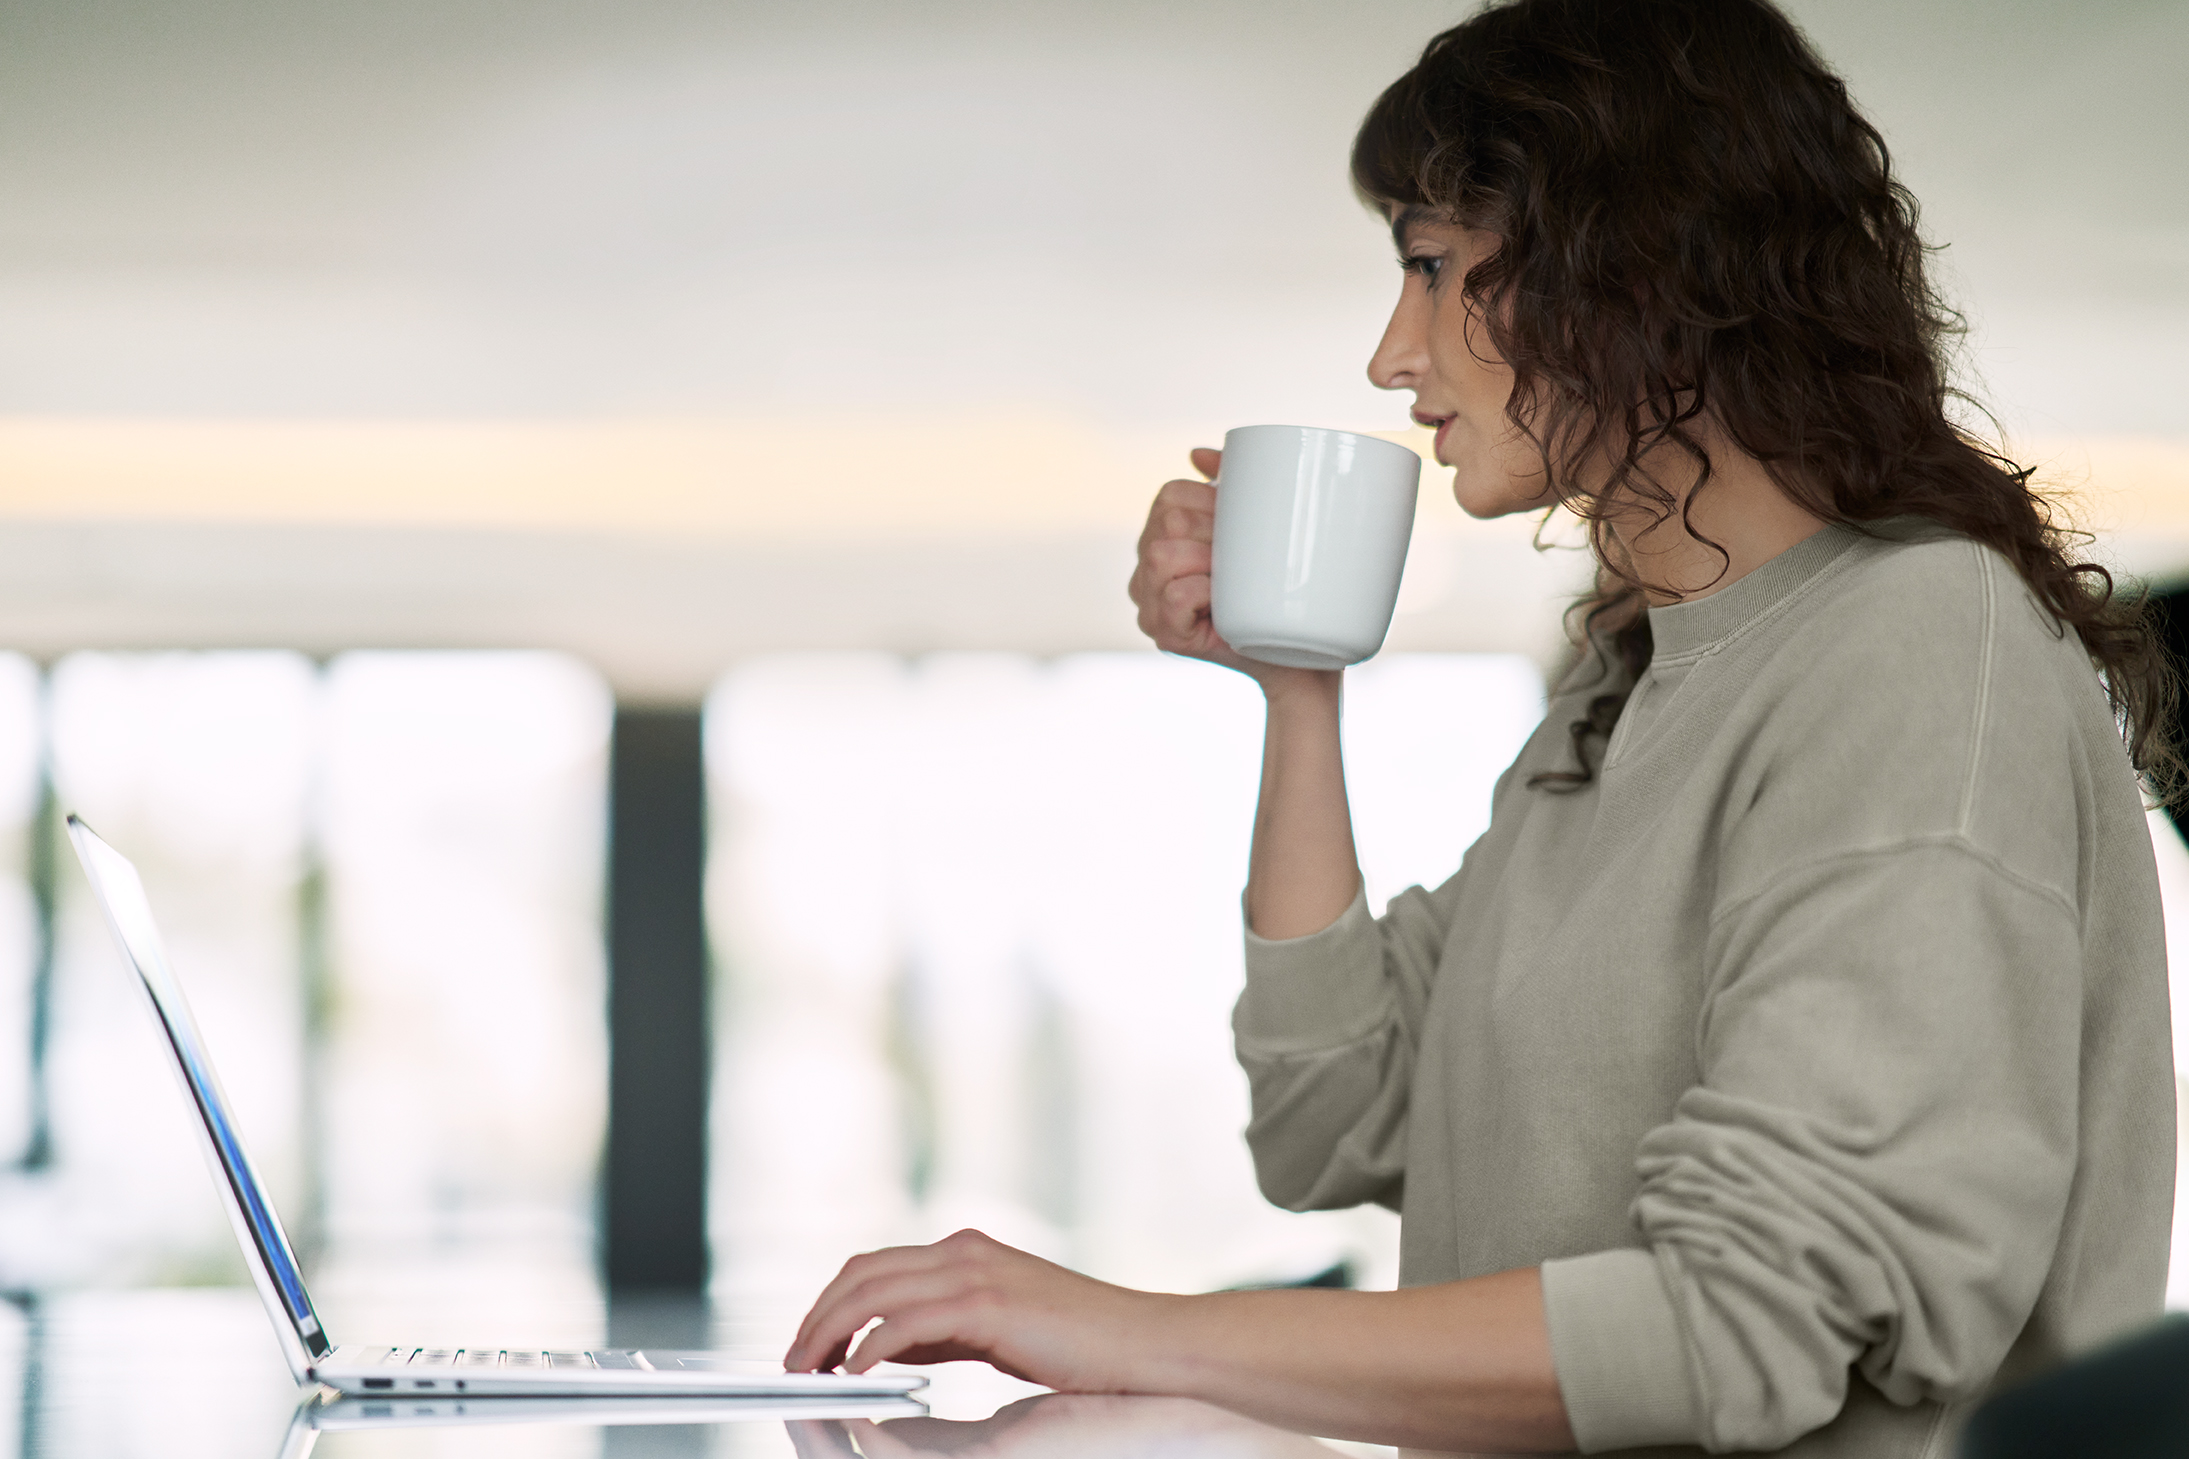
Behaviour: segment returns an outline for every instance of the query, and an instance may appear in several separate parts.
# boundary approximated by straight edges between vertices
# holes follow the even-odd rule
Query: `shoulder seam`
[[[2079,927],[2082,914],[2072,895],[2027,876],[2007,865],[1958,830],[1899,838],[1889,842],[1833,852],[1788,866],[1762,885],[1715,910],[1709,919],[1711,927],[1798,875],[1838,863],[1887,856],[1904,851],[1936,847],[1960,851],[2008,882],[2057,905]]]

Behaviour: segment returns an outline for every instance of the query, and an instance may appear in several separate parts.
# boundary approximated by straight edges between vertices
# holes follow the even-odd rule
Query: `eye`
[[[1426,255],[1410,255],[1399,258],[1399,265],[1404,273],[1420,275],[1428,286],[1433,287],[1437,283],[1444,261],[1441,257]]]

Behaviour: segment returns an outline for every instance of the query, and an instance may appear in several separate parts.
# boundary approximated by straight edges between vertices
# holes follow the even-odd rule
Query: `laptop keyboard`
[[[403,1367],[413,1371],[429,1369],[477,1370],[482,1369],[565,1369],[586,1368],[634,1370],[645,1366],[631,1350],[570,1351],[552,1350],[368,1348],[359,1356],[363,1363],[388,1367]]]

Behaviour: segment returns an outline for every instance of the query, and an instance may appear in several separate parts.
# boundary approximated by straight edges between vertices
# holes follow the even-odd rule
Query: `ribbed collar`
[[[1648,609],[1653,639],[1653,656],[1659,660],[1697,651],[1726,639],[1791,595],[1863,538],[1864,534],[1836,524],[1829,525],[1754,569],[1731,585],[1698,600]]]

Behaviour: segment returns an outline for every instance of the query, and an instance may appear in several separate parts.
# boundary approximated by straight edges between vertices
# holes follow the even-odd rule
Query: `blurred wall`
[[[578,650],[628,693],[694,702],[729,659],[767,647],[1116,648],[1135,643],[1120,584],[1136,521],[1152,488],[1228,424],[1280,418],[1396,430],[1404,410],[1360,375],[1395,284],[1382,231],[1351,200],[1342,166],[1351,127],[1380,87],[1465,7],[1443,4],[701,4],[683,0],[331,4],[12,1],[0,22],[0,637],[46,652],[81,643],[529,644]],[[2189,191],[2173,150],[2189,129],[2189,11],[2176,3],[1808,0],[1793,9],[1889,136],[1973,327],[1968,365],[2023,447],[2092,494],[2118,560],[2159,574],[2189,562]],[[1521,549],[1526,524],[1475,525],[1430,491],[1397,647],[1554,652],[1556,610],[1586,565]]]
[[[1384,242],[1347,193],[1343,167],[1352,124],[1429,35],[1467,11],[1454,3],[912,4],[418,0],[302,6],[258,0],[15,0],[0,14],[1,400],[10,413],[408,418],[621,414],[807,415],[820,422],[939,412],[1064,412],[1187,434],[1259,416],[1404,424],[1359,376],[1392,285]],[[2176,349],[2189,315],[2189,197],[2179,163],[2189,11],[2163,0],[2056,5],[2032,0],[1806,0],[1791,7],[1888,135],[1979,328],[1979,362],[2017,426],[2044,433],[2189,434]]]

